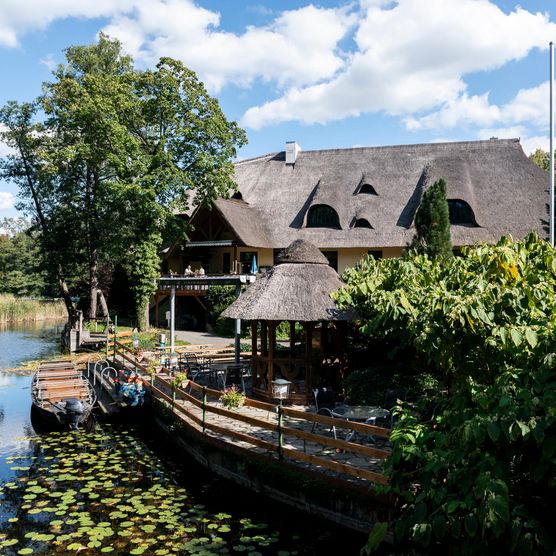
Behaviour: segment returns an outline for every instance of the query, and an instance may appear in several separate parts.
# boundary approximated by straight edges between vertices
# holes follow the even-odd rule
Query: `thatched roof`
[[[352,312],[340,311],[329,294],[345,285],[338,274],[328,264],[326,259],[315,246],[303,240],[296,240],[281,255],[281,262],[275,266],[265,275],[259,278],[224,311],[221,316],[249,320],[263,320],[326,321],[351,320],[353,316]]]
[[[452,225],[452,238],[454,245],[471,244],[479,240],[494,241],[508,232],[518,239],[534,229],[544,238],[543,222],[546,218],[547,174],[526,158],[518,139],[309,151],[300,151],[295,164],[286,165],[284,152],[235,163],[235,178],[243,200],[217,200],[215,206],[243,243],[253,247],[283,248],[296,239],[306,239],[320,248],[364,247],[368,249],[408,245],[414,234],[414,216],[424,191],[439,178],[447,180],[447,198],[466,201],[474,212],[478,227]],[[327,204],[338,212],[341,229],[305,228],[306,212],[315,204]],[[351,228],[356,218],[367,218],[372,228]],[[362,184],[370,184],[377,194],[357,193]]]

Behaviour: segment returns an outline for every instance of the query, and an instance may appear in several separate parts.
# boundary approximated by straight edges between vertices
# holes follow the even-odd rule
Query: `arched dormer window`
[[[364,228],[373,229],[372,225],[370,223],[367,219],[363,218],[359,218],[355,219],[352,225],[352,228]]]
[[[242,194],[240,191],[236,191],[232,196],[231,198],[234,199],[238,200],[242,200],[243,199]]]
[[[378,195],[373,185],[372,185],[368,183],[363,183],[358,189],[357,194],[363,194]]]
[[[457,225],[477,226],[477,225],[473,211],[468,203],[462,200],[456,199],[448,199],[449,215],[450,224]]]
[[[333,208],[328,205],[314,205],[309,210],[307,214],[306,227],[311,228],[326,228],[341,229],[338,213]]]

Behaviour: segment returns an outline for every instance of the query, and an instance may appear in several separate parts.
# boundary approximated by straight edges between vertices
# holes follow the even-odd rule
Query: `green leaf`
[[[432,527],[433,527],[433,531],[435,535],[438,539],[442,539],[445,536],[447,528],[447,523],[445,517],[442,515],[436,515],[433,520]]]
[[[522,337],[523,339],[522,333],[518,330],[514,328],[512,328],[510,332],[510,334],[512,341],[517,348],[522,342]]]
[[[366,545],[362,548],[361,552],[361,556],[368,556],[377,550],[380,545],[386,536],[388,529],[388,522],[375,522],[367,540]]]
[[[490,421],[487,425],[487,432],[489,436],[493,442],[496,442],[500,436],[500,428],[496,422],[492,421]]]
[[[533,348],[537,345],[538,341],[537,335],[535,331],[529,328],[528,327],[525,331],[525,336],[527,341],[532,348]]]
[[[470,537],[474,537],[476,534],[478,527],[478,521],[474,514],[468,514],[464,519],[464,526],[467,533]]]

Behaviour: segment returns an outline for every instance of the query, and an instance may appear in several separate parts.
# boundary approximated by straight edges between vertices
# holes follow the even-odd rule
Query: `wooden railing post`
[[[203,394],[202,401],[202,432],[204,433],[206,430],[205,424],[206,420],[206,411],[207,397],[206,386],[202,386],[202,396]]]
[[[277,428],[278,436],[278,455],[279,459],[283,459],[283,418],[282,403],[281,400],[277,408],[278,420],[278,430]]]

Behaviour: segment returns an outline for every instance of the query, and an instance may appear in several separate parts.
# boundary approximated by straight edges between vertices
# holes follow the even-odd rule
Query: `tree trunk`
[[[104,295],[100,287],[97,291],[98,298],[100,306],[102,313],[105,318],[109,318],[109,312],[107,303]]]
[[[58,264],[57,272],[60,291],[63,299],[65,303],[69,319],[75,312],[75,310],[69,291],[64,275],[62,265]]]
[[[145,297],[136,303],[136,310],[137,328],[141,331],[146,331],[149,327],[149,298]]]
[[[90,297],[89,318],[96,319],[97,313],[98,282],[98,251],[95,249],[93,249],[90,256],[89,265],[89,277]]]

